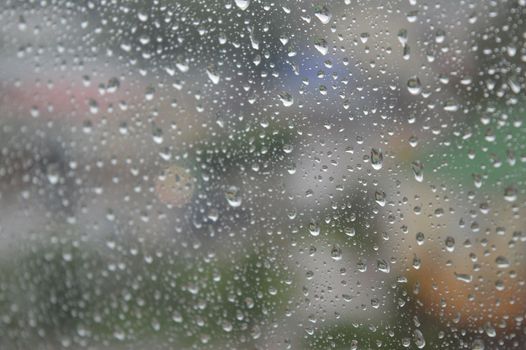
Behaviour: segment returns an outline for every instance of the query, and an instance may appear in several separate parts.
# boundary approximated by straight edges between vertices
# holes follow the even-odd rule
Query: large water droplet
[[[415,77],[412,77],[408,80],[407,85],[408,91],[413,95],[418,95],[421,93],[422,89],[420,81],[418,77],[414,76]]]
[[[373,168],[373,169],[378,170],[382,168],[383,164],[383,154],[381,149],[377,149],[373,148],[371,150],[371,164]]]
[[[418,329],[415,329],[413,333],[413,339],[415,344],[417,348],[421,349],[425,347],[426,344],[423,333]]]
[[[448,252],[453,252],[455,249],[455,239],[451,236],[447,236],[445,240],[445,245]]]
[[[292,106],[294,102],[294,100],[292,96],[287,92],[280,92],[278,96],[283,105],[283,106],[288,107]]]
[[[386,197],[385,193],[380,191],[376,191],[375,194],[375,200],[381,207],[385,206],[386,202],[385,197],[386,199]]]
[[[250,4],[250,0],[235,0],[235,3],[238,8],[243,11],[247,9],[248,8]]]
[[[216,70],[214,66],[213,67],[212,65],[208,67],[206,72],[207,72],[208,77],[213,84],[218,84],[220,80],[220,77]]]
[[[326,24],[328,24],[330,21],[332,17],[332,15],[329,9],[326,5],[320,6],[320,5],[315,7],[315,16],[319,19],[321,23]]]
[[[241,205],[242,201],[240,194],[239,188],[235,186],[230,186],[226,192],[225,191],[225,196],[228,203],[231,207],[238,207]]]
[[[425,240],[425,236],[423,232],[418,232],[416,235],[416,240],[418,245],[423,245]]]
[[[342,252],[340,247],[336,245],[332,247],[330,254],[332,258],[332,259],[337,260],[337,261],[342,259]]]
[[[411,167],[416,181],[421,182],[423,181],[423,166],[421,162],[417,160],[411,163]]]
[[[390,271],[390,265],[386,260],[382,259],[378,259],[377,262],[377,267],[378,271],[385,273],[389,273]]]
[[[312,236],[318,236],[320,233],[320,227],[318,223],[313,221],[312,220],[309,224],[308,228],[309,232]]]
[[[323,55],[326,55],[328,52],[328,45],[325,39],[319,38],[321,39],[317,39],[314,44],[315,48]]]

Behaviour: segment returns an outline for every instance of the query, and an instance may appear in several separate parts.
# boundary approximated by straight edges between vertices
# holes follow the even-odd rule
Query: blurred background
[[[380,1],[155,0],[135,1],[3,0],[0,17],[0,349],[526,349],[526,85],[526,0],[434,1],[408,0]]]

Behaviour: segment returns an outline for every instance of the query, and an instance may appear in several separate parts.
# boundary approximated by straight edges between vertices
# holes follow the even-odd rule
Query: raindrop
[[[383,259],[378,259],[377,262],[377,267],[378,271],[385,273],[389,273],[390,271],[390,264],[386,261]]]
[[[385,201],[386,196],[384,192],[379,191],[375,191],[375,200],[379,205],[383,207],[386,203],[386,199]]]
[[[411,77],[407,82],[407,87],[409,92],[413,95],[418,95],[421,93],[422,89],[420,81],[418,77],[414,76],[415,77]]]
[[[357,268],[359,272],[366,272],[367,270],[367,264],[366,260],[362,259],[360,259],[357,264]]]
[[[294,100],[292,96],[287,92],[281,92],[278,96],[283,105],[283,106],[288,107],[292,106],[294,102]]]
[[[332,247],[330,254],[332,258],[333,259],[337,261],[342,259],[342,252],[340,247],[336,245]]]
[[[407,44],[408,38],[408,33],[406,29],[400,29],[398,33],[398,39],[402,46],[404,46]]]
[[[219,75],[216,71],[214,66],[212,65],[210,65],[207,69],[207,74],[210,80],[213,84],[218,84],[220,80],[220,76]]]
[[[426,344],[423,333],[418,329],[415,329],[413,333],[413,336],[414,342],[417,348],[421,349],[425,347]]]
[[[250,4],[250,0],[235,0],[235,3],[238,8],[243,11],[247,9],[248,8]]]
[[[320,233],[320,227],[318,223],[317,222],[311,221],[308,226],[309,233],[313,236],[318,236]]]
[[[377,149],[373,148],[371,150],[371,164],[374,170],[379,170],[382,168],[383,164],[383,154],[381,149]]]
[[[328,7],[324,5],[322,6],[316,6],[315,9],[315,15],[320,21],[320,22],[324,24],[328,24],[330,21],[332,17],[332,15]]]
[[[411,164],[412,172],[413,170],[414,177],[416,181],[421,182],[423,181],[423,166],[421,162],[417,160],[418,161],[413,161]]]
[[[354,237],[356,233],[355,228],[353,227],[346,227],[344,230],[345,235],[347,235],[349,237]]]
[[[416,147],[418,144],[418,138],[415,136],[411,136],[408,141],[411,147]]]
[[[314,43],[315,48],[323,55],[326,55],[328,52],[328,45],[325,39],[319,38],[321,39],[317,39]]]
[[[227,201],[230,206],[235,208],[240,206],[242,202],[242,200],[240,194],[239,188],[235,186],[230,186],[226,192],[225,191],[225,196]]]
[[[506,257],[502,256],[498,256],[495,261],[498,268],[501,269],[509,268],[510,267],[510,263],[508,259]]]
[[[473,278],[472,275],[463,273],[456,273],[455,271],[455,278],[459,281],[466,283],[471,283]]]
[[[451,236],[447,236],[445,240],[445,245],[448,252],[453,252],[455,249],[455,239]]]
[[[485,344],[483,340],[481,339],[475,339],[472,344],[471,349],[472,350],[484,350],[485,348]]]
[[[487,335],[491,338],[495,337],[496,335],[496,329],[491,325],[492,324],[488,322],[484,325],[484,329]]]
[[[418,232],[416,235],[416,240],[418,245],[423,245],[425,240],[425,237],[423,232]]]
[[[504,196],[505,200],[509,202],[513,202],[516,201],[517,197],[517,191],[514,187],[510,186],[506,188],[504,192]]]

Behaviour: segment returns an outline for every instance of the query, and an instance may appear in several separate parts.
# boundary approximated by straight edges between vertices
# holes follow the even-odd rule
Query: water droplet
[[[319,39],[317,39],[314,43],[315,48],[323,55],[326,55],[328,52],[328,45],[325,39],[321,38]]]
[[[475,339],[472,344],[471,349],[472,350],[484,350],[485,348],[485,344],[483,340],[481,339]]]
[[[406,45],[408,40],[408,33],[406,29],[400,29],[398,33],[398,39],[402,46]]]
[[[315,12],[315,16],[319,19],[321,23],[325,24],[329,23],[332,17],[332,15],[328,7],[325,5],[321,6],[320,5],[316,6],[314,10]]]
[[[402,53],[402,57],[404,60],[408,60],[410,59],[411,49],[409,45],[405,45],[404,44]]]
[[[453,252],[455,249],[455,239],[451,236],[447,236],[445,240],[445,245],[448,252]]]
[[[355,228],[353,227],[346,227],[344,230],[345,235],[347,235],[349,237],[354,237],[356,233]]]
[[[90,99],[88,103],[90,113],[95,114],[97,114],[99,110],[98,102],[96,100],[92,99]]]
[[[242,201],[240,194],[239,188],[235,186],[230,186],[226,192],[225,191],[225,196],[228,203],[231,207],[238,207],[241,205]]]
[[[421,182],[423,181],[423,166],[421,162],[417,160],[411,163],[411,167],[416,181]]]
[[[278,96],[283,105],[283,106],[288,107],[292,106],[294,102],[294,100],[292,96],[287,92],[281,92]]]
[[[418,144],[418,138],[415,136],[411,136],[408,141],[411,147],[416,147]]]
[[[208,66],[207,70],[206,70],[208,77],[213,84],[218,84],[220,80],[220,76],[219,75],[216,71],[214,66],[213,65],[209,65],[211,66]]]
[[[60,176],[59,165],[55,163],[54,163],[47,165],[46,171],[48,180],[50,184],[54,185],[58,183],[60,179]]]
[[[339,246],[336,245],[332,247],[330,254],[332,258],[333,259],[337,261],[342,259],[342,252]]]
[[[363,44],[367,43],[368,40],[370,35],[368,34],[370,33],[364,32],[360,34],[360,40]]]
[[[466,283],[471,283],[473,278],[472,275],[463,273],[456,273],[455,271],[455,278],[459,281]]]
[[[506,188],[504,192],[504,196],[505,200],[509,202],[513,202],[516,201],[518,192],[514,187],[510,186]]]
[[[176,67],[183,73],[187,72],[189,69],[189,65],[182,61],[176,63]]]
[[[496,335],[496,329],[491,325],[492,324],[488,322],[484,325],[484,329],[487,335],[491,338],[495,337]]]
[[[456,103],[452,100],[448,100],[444,105],[444,110],[449,112],[453,112],[458,111],[459,107],[457,103]]]
[[[498,268],[503,269],[508,268],[510,267],[510,263],[508,259],[506,257],[502,256],[498,256],[495,261]]]
[[[118,78],[114,77],[109,80],[107,86],[107,92],[110,93],[115,93],[118,89],[120,86],[120,82]]]
[[[235,3],[238,8],[243,11],[247,9],[248,8],[250,4],[250,0],[235,0]]]
[[[436,31],[435,36],[435,42],[438,43],[443,43],[445,40],[445,35],[446,35],[444,31],[440,29]]]
[[[418,245],[423,245],[425,241],[425,236],[423,232],[418,232],[416,235],[416,240]]]
[[[421,83],[418,77],[414,76],[415,77],[411,77],[407,82],[407,87],[409,92],[413,95],[418,95],[420,94],[422,90]]]
[[[406,17],[409,23],[413,23],[417,21],[418,17],[418,10],[412,10],[407,13]]]
[[[383,164],[383,154],[381,149],[377,149],[373,148],[371,150],[371,164],[373,168],[373,169],[378,170],[382,168]]]
[[[320,233],[320,227],[318,223],[313,221],[312,220],[309,224],[308,228],[309,232],[312,236],[318,236]]]
[[[418,329],[415,329],[413,333],[413,339],[415,344],[417,348],[421,349],[425,347],[426,344],[423,333]]]
[[[385,201],[386,196],[384,192],[379,191],[375,191],[375,200],[379,205],[383,207],[386,203],[386,199]]]
[[[412,264],[413,268],[418,269],[416,270],[420,269],[422,263],[420,258],[419,257],[415,255],[413,258],[413,260]]]
[[[385,273],[390,273],[390,264],[386,261],[383,259],[378,259],[377,262],[377,267],[378,271]]]

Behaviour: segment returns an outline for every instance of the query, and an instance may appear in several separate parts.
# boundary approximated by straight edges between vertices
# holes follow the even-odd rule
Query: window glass
[[[524,349],[526,342],[526,85],[526,0],[369,0],[305,1],[283,0],[85,0],[2,0],[0,10],[0,348],[15,349]]]

